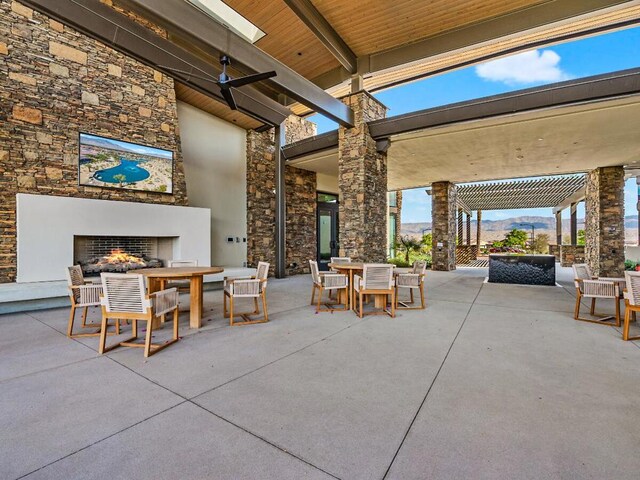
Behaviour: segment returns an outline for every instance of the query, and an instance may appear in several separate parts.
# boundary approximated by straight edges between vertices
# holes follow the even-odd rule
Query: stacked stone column
[[[453,183],[444,181],[445,182],[434,182],[431,187],[432,205],[432,254],[433,270],[448,271],[456,269],[455,249],[456,245],[456,187]]]
[[[366,122],[382,118],[386,116],[386,107],[364,90],[346,97],[343,101],[354,110],[355,118],[355,126],[351,128],[340,127],[338,154],[340,203],[339,208],[339,239],[341,256],[351,257],[354,261],[377,262],[385,262],[387,253],[387,165],[386,154],[377,152],[375,140],[371,136]]]
[[[605,167],[590,171],[587,177],[585,207],[586,216],[585,223],[585,251],[586,261],[589,265],[594,275],[606,277],[621,277],[624,273],[624,239],[625,235],[624,226],[624,172],[623,167]]]
[[[264,132],[248,131],[247,139],[247,264],[254,266],[260,261],[265,261],[271,264],[272,275],[275,267],[275,208],[276,204],[275,187],[275,146],[274,129]],[[309,273],[308,260],[316,258],[316,188],[317,182],[316,173],[288,166],[285,171],[286,197],[286,265],[288,274]],[[313,123],[292,115],[285,122],[285,135],[286,143],[291,143],[315,135],[316,129]]]

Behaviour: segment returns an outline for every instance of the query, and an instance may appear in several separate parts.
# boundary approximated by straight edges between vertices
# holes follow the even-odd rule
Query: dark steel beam
[[[632,0],[564,0],[547,2],[462,28],[447,32],[410,44],[365,56],[358,57],[358,72],[363,75],[374,73],[406,64],[449,53],[483,43],[493,41],[506,36],[549,25],[565,20],[594,12],[609,7],[622,6]],[[449,66],[441,69],[391,83],[368,90],[372,92],[429,76],[490,60],[497,57],[539,47],[634,25],[638,23],[638,19],[597,27],[580,32],[557,36],[519,46]],[[347,80],[344,70],[340,67],[327,72],[311,80],[322,89],[328,89]]]
[[[572,203],[570,207],[570,243],[573,247],[577,245],[577,203]]]
[[[274,149],[276,174],[275,179],[276,200],[275,219],[275,244],[276,248],[275,255],[276,260],[275,271],[276,278],[284,278],[286,275],[286,207],[285,158],[282,152],[282,148],[285,142],[285,123],[275,127],[275,151]]]
[[[597,11],[606,8],[630,2],[632,0],[563,0],[559,1],[545,2],[485,21],[476,23],[469,26],[435,36],[404,46],[359,58],[361,73],[369,73],[384,70],[485,42],[497,39]]]
[[[325,18],[309,0],[284,0],[289,7],[307,26],[340,63],[349,73],[354,74],[357,72],[357,58],[355,54],[351,49]]]
[[[309,155],[309,154],[338,147],[338,130],[328,132],[304,139],[287,145],[283,147],[283,151],[284,155],[287,160],[292,160],[298,157]]]
[[[117,50],[146,64],[218,101],[225,102],[216,84],[171,71],[173,69],[188,71],[195,75],[204,76],[211,75],[211,66],[207,63],[169,41],[164,39],[97,0],[24,0],[23,3]],[[267,124],[275,125],[280,123],[290,114],[290,110],[251,88],[234,92],[239,111]],[[158,65],[166,66],[171,69],[161,69]]]
[[[354,112],[343,103],[336,99],[314,84],[216,21],[192,5],[181,0],[126,0],[126,4],[167,26],[177,29],[184,35],[199,43],[230,56],[236,67],[251,72],[277,71],[277,76],[269,80],[269,84],[274,85],[290,97],[346,127],[354,127]]]
[[[603,100],[630,95],[640,94],[640,68],[636,68],[533,88],[424,110],[379,120],[368,123],[371,136],[377,140],[402,133],[467,121],[479,120],[503,115],[592,101]]]

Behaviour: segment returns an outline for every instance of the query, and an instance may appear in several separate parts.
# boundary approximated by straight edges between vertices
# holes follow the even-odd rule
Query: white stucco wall
[[[243,266],[247,254],[246,243],[242,241],[246,236],[246,131],[183,102],[178,102],[177,106],[189,206],[210,208],[211,214],[211,264],[225,266]],[[234,243],[227,243],[227,237],[234,237]],[[240,243],[235,242],[236,237],[240,239]]]
[[[317,176],[317,190],[322,192],[339,194],[338,180],[337,176],[330,175],[326,174],[318,173]]]

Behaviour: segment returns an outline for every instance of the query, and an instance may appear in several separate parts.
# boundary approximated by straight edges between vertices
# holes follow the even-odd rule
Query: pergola
[[[497,182],[488,182],[458,185],[456,192],[456,203],[458,215],[458,244],[462,245],[464,240],[463,223],[463,213],[466,213],[466,244],[470,244],[471,231],[470,223],[472,211],[477,211],[477,223],[476,244],[479,245],[481,233],[481,218],[483,210],[495,210],[537,208],[552,208],[556,218],[556,233],[558,246],[562,243],[561,232],[561,212],[566,208],[571,208],[571,244],[575,245],[577,241],[577,217],[576,208],[578,203],[584,199],[585,193],[586,176],[583,174],[558,176]]]

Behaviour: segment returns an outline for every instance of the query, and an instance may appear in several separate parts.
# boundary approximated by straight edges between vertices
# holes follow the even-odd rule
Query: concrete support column
[[[469,247],[471,244],[471,215],[469,212],[466,216],[466,243]]]
[[[622,277],[624,273],[624,239],[625,235],[624,226],[624,172],[623,167],[600,167],[587,175],[585,206],[586,215],[585,224],[586,241],[585,252],[586,260],[594,275],[606,277]]]
[[[556,244],[559,246],[563,245],[562,244],[562,212],[561,210],[555,213],[556,225]]]
[[[477,217],[476,240],[476,244],[478,248],[478,253],[480,252],[481,236],[482,211],[478,209],[477,213]]]
[[[572,203],[570,207],[570,243],[573,247],[577,245],[577,203]]]
[[[385,262],[387,257],[387,170],[386,153],[377,152],[375,140],[370,136],[367,122],[386,117],[386,107],[364,90],[346,97],[343,101],[353,109],[355,117],[355,127],[349,129],[341,126],[339,132],[338,158],[340,203],[339,208],[339,240],[341,256],[351,257],[354,261]]]
[[[431,189],[432,201],[432,252],[433,270],[448,271],[456,269],[455,249],[456,235],[456,186],[452,183],[446,182],[434,182]]]
[[[457,244],[459,245],[463,245],[464,241],[463,226],[463,210],[460,208],[458,208],[457,215]]]

